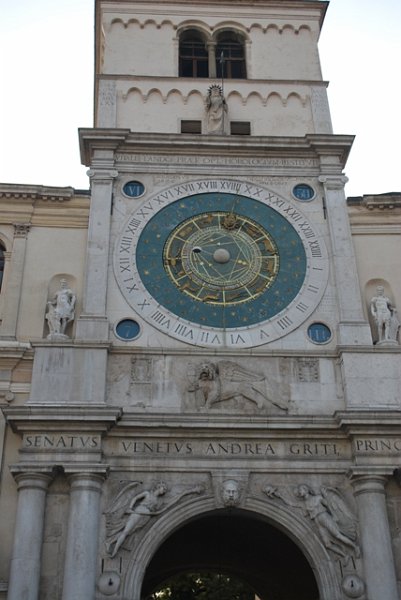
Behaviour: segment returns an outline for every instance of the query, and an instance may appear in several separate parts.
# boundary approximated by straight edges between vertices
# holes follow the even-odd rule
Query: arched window
[[[224,78],[231,79],[242,79],[246,78],[246,71],[245,50],[244,39],[238,34],[234,32],[225,32],[220,34],[217,40],[216,55],[216,69],[218,77],[224,76]],[[222,74],[222,63],[221,58],[223,54],[224,58],[223,65],[224,72]]]
[[[1,290],[2,282],[3,278],[5,261],[5,254],[4,256],[5,251],[5,247],[0,242],[0,292]]]
[[[179,50],[179,77],[190,77],[207,78],[209,75],[208,60],[208,53],[205,41],[197,30],[189,30],[182,33],[180,37]]]

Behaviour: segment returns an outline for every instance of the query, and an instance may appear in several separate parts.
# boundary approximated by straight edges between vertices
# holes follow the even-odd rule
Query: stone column
[[[207,44],[208,56],[208,62],[209,78],[216,78],[216,43],[214,42],[208,42]]]
[[[340,344],[348,345],[361,344],[371,344],[371,338],[370,329],[364,316],[354,250],[353,246],[344,190],[345,183],[349,180],[343,175],[328,175],[319,177],[319,181],[324,184],[327,218],[330,234],[334,272],[340,320],[338,335]]]
[[[100,499],[104,477],[98,474],[84,473],[78,473],[70,476],[70,505],[67,540],[62,600],[93,600],[95,596],[96,568],[98,545],[100,506]]]
[[[76,337],[88,340],[108,340],[108,324],[106,316],[106,304],[107,282],[110,242],[111,213],[113,189],[113,182],[118,172],[111,168],[101,168],[95,167],[88,172],[91,182],[91,207],[89,221],[83,301],[83,311],[77,322]],[[112,163],[112,156],[107,156],[106,163]]]
[[[357,501],[364,571],[367,589],[367,599],[372,600],[399,600],[393,554],[386,506],[385,487],[387,480],[386,476],[374,475],[353,476],[352,482],[355,497]]]
[[[21,298],[21,292],[25,261],[27,238],[30,228],[30,224],[18,223],[14,225],[14,237],[9,268],[9,272],[4,290],[5,295],[4,304],[4,316],[1,328],[1,335],[10,339],[15,339],[17,334],[17,324]]]
[[[43,534],[46,495],[47,489],[52,477],[42,473],[20,473],[15,476],[18,486],[18,498],[14,542],[11,561],[9,583],[8,600],[37,600],[39,596],[39,587],[41,564],[41,557]]]

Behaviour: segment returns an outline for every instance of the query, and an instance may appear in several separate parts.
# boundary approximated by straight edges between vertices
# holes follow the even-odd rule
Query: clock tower
[[[95,127],[79,130],[81,159],[89,170],[91,201],[81,303],[72,340],[53,339],[36,347],[29,404],[45,430],[68,430],[74,441],[69,450],[56,441],[38,450],[33,443],[26,446],[23,458],[44,467],[57,464],[71,499],[65,550],[63,599],[144,600],[184,572],[211,572],[238,576],[262,600],[275,597],[293,600],[397,599],[397,586],[384,489],[393,474],[399,439],[390,422],[399,417],[398,356],[389,352],[390,339],[374,347],[365,301],[361,292],[345,194],[345,167],[354,137],[333,133],[317,44],[329,2],[318,0],[96,0]],[[67,421],[53,425],[59,409]],[[49,496],[48,512],[56,511],[56,502]],[[379,393],[384,380],[388,394]]]

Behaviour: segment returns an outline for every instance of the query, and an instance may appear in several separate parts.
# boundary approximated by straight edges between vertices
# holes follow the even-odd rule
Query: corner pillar
[[[388,518],[386,507],[385,485],[387,481],[386,476],[374,475],[360,475],[352,477],[352,483],[358,508],[361,540],[365,578],[367,587],[367,596],[369,600],[399,600],[397,584]]]
[[[49,484],[52,480],[52,476],[42,473],[19,473],[14,476],[18,486],[18,498],[14,542],[11,561],[9,581],[8,600],[37,600],[39,596],[39,588],[41,565],[41,556],[43,536],[46,494]]]
[[[96,566],[98,547],[100,508],[100,501],[104,474],[82,473],[76,473],[69,476],[70,486],[70,504],[67,539],[62,600],[91,600],[95,599]]]
[[[108,268],[110,241],[110,233],[113,191],[113,182],[118,173],[114,168],[98,167],[87,171],[91,181],[91,207],[89,221],[83,301],[83,311],[77,322],[76,335],[77,339],[108,340],[108,324],[106,316],[106,304]],[[107,156],[104,160],[110,165],[113,161],[113,156]],[[97,158],[99,163],[102,158]]]
[[[340,318],[338,335],[340,344],[346,345],[365,344],[371,344],[372,340],[369,326],[364,316],[355,256],[345,198],[344,187],[348,179],[342,175],[326,175],[319,177],[319,181],[323,184],[325,192],[327,216],[331,242],[334,271]]]

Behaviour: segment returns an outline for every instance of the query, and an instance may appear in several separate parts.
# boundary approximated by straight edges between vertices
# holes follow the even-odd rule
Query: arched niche
[[[377,296],[377,288],[383,288],[385,297],[389,299],[391,306],[396,309],[395,302],[395,298],[391,286],[387,280],[379,278],[375,278],[366,282],[364,289],[364,300],[366,311],[372,334],[373,343],[376,344],[379,340],[379,335],[373,314],[371,308],[371,302],[373,297]],[[395,339],[398,339],[398,335],[395,333]]]
[[[77,282],[76,277],[70,274],[64,273],[54,274],[50,280],[48,286],[47,300],[45,305],[44,326],[44,330],[43,335],[46,336],[49,332],[49,328],[47,324],[46,318],[46,314],[48,310],[48,303],[53,302],[56,294],[60,289],[63,285],[76,293],[77,286]],[[73,320],[67,324],[66,330],[65,332],[68,337],[72,337]]]

